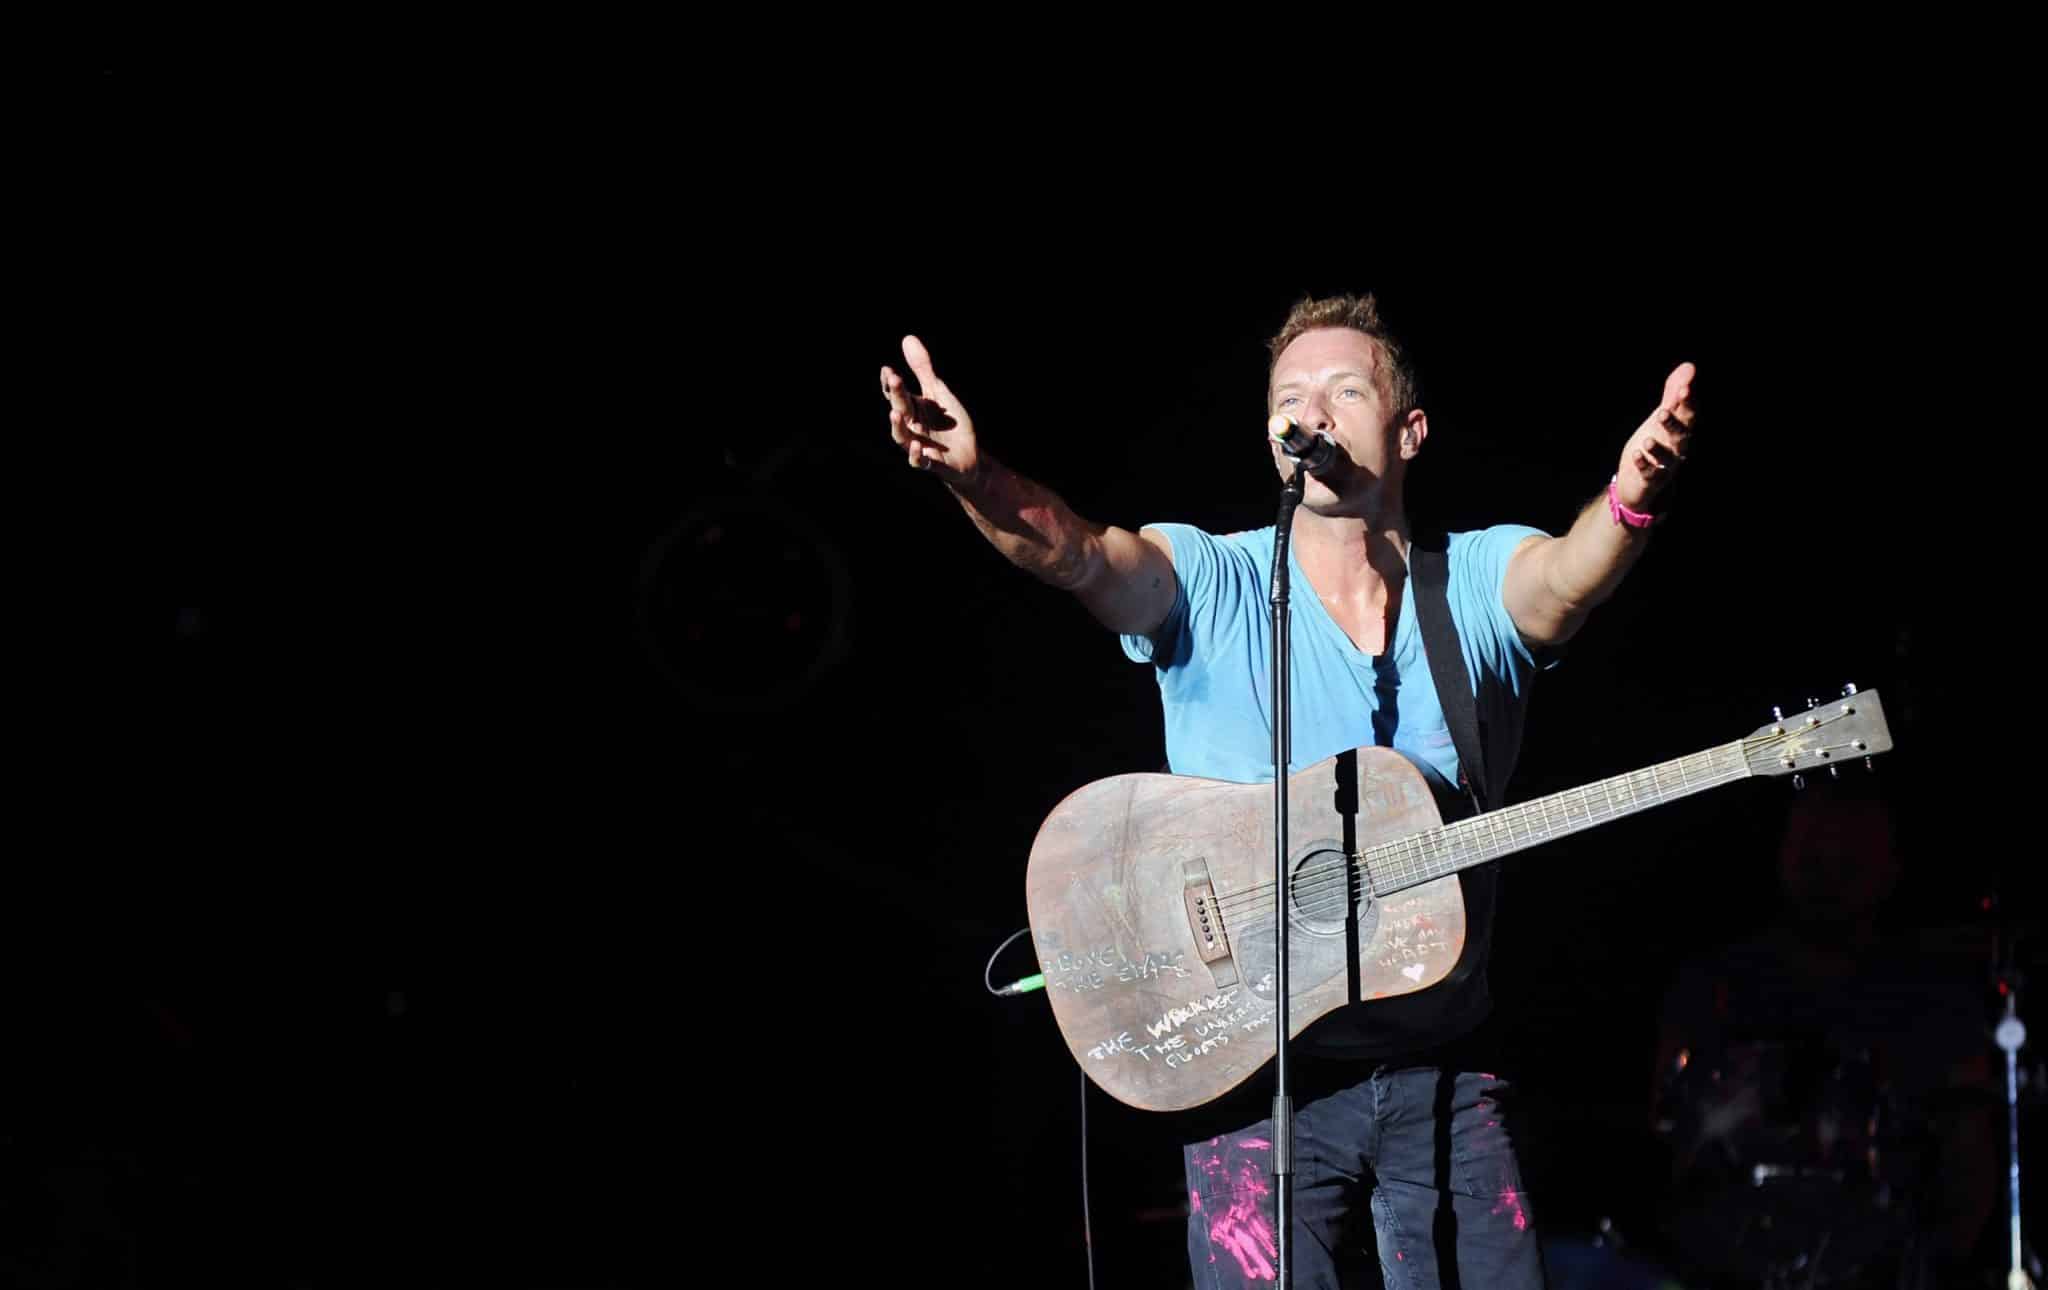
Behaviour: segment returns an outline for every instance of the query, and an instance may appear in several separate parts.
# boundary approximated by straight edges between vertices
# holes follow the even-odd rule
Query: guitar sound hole
[[[1344,936],[1348,911],[1356,908],[1361,944],[1372,939],[1378,909],[1363,881],[1363,871],[1355,860],[1338,847],[1317,843],[1298,857],[1290,874],[1290,901],[1297,927],[1317,935]]]

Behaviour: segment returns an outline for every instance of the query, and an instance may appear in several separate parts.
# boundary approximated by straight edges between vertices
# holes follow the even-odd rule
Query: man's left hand
[[[1666,379],[1661,403],[1632,435],[1622,453],[1615,480],[1616,498],[1631,510],[1650,510],[1652,502],[1673,478],[1689,449],[1695,417],[1691,394],[1697,368],[1688,361],[1675,368]]]

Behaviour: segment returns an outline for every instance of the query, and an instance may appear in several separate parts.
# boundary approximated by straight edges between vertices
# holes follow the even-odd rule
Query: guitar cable
[[[1088,1169],[1087,1099],[1088,1083],[1086,1071],[1079,1074],[1080,1088],[1080,1153],[1082,1217],[1089,1290],[1095,1290],[1095,1266],[1093,1254],[1092,1227]],[[1004,950],[1030,930],[1027,925],[1006,939],[991,956],[984,973],[985,986],[995,997],[1012,997],[1044,989],[1045,976],[1041,973],[1019,979],[1001,987],[993,985],[992,974],[994,963]]]
[[[994,962],[1008,946],[1029,932],[1028,926],[1013,934],[1002,943],[992,955],[985,969],[985,985],[993,995],[1000,997],[1011,997],[1035,991],[1044,988],[1045,978],[1042,973],[1018,979],[1000,988],[993,985],[992,974]]]

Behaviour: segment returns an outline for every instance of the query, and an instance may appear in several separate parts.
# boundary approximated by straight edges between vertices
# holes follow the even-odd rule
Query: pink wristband
[[[1610,479],[1608,494],[1611,515],[1617,525],[1639,529],[1647,529],[1655,523],[1658,517],[1652,514],[1631,509],[1620,503],[1616,491],[1618,475]]]

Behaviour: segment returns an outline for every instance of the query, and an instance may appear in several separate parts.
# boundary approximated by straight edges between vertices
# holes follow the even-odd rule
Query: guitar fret
[[[1600,825],[1751,774],[1745,742],[1737,741],[1472,817],[1377,845],[1365,853],[1374,887],[1404,889],[1562,837]]]

